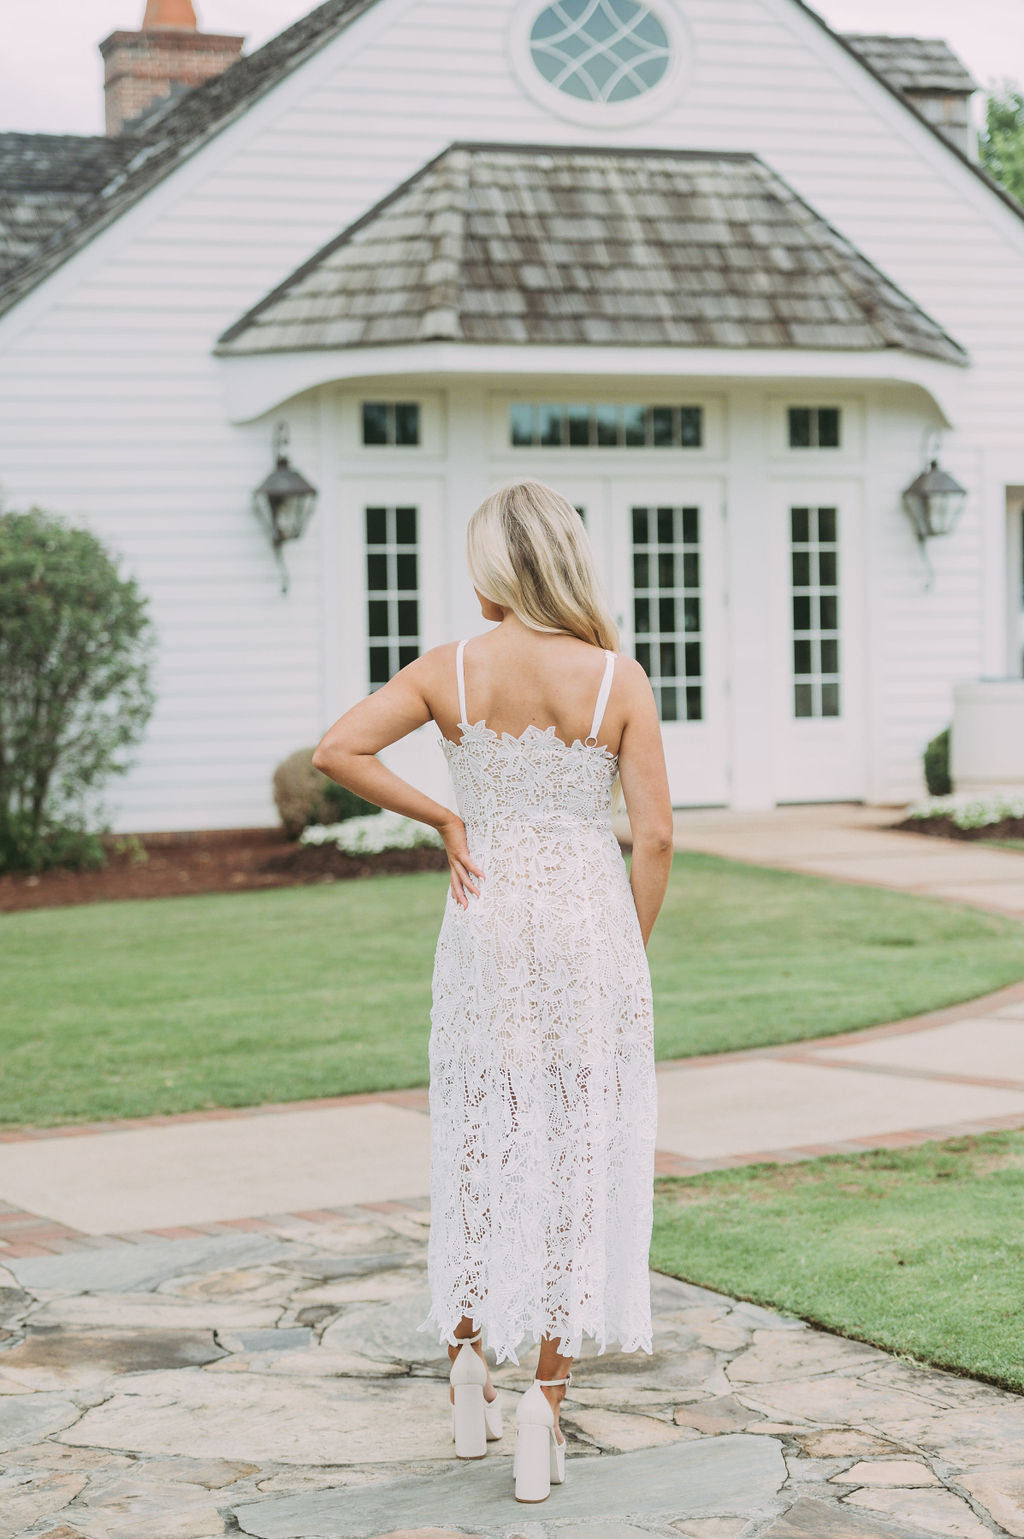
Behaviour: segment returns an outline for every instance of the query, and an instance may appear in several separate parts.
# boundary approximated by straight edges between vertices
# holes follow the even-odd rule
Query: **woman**
[[[468,525],[468,565],[483,616],[497,625],[481,636],[432,649],[343,716],[326,734],[313,759],[317,767],[359,795],[438,829],[448,854],[451,885],[435,956],[430,1044],[431,1180],[430,1313],[423,1325],[449,1342],[456,1455],[479,1458],[501,1430],[499,1402],[483,1357],[482,1328],[501,1363],[527,1338],[540,1341],[537,1376],[519,1404],[515,1472],[517,1499],[540,1502],[564,1475],[564,1446],[557,1415],[583,1336],[625,1351],[652,1350],[648,1265],[656,1110],[650,978],[645,949],[665,893],[672,856],[672,815],[658,716],[649,682],[639,664],[617,653],[617,630],[599,592],[589,542],[574,506],[540,482],[510,484],[481,504]],[[458,814],[411,787],[377,760],[376,753],[429,720],[436,722],[454,783]],[[610,822],[611,789],[618,773],[631,823],[634,850],[628,877]]]

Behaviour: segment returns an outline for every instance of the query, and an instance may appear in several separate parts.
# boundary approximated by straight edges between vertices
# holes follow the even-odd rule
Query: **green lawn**
[[[652,1263],[658,1270],[794,1314],[838,1332],[1019,1391],[1024,1390],[1024,1355],[1021,1348],[1021,1278],[1024,1273],[1024,1132],[1013,1131],[927,1144],[912,1150],[834,1157],[793,1165],[762,1165],[657,1183]]]
[[[50,1124],[417,1085],[425,1082],[431,962],[446,891],[444,875],[428,873],[264,892],[85,906],[0,915],[0,1122]],[[650,952],[655,984],[659,1055],[671,1056],[785,1041],[860,1027],[965,999],[1024,977],[1024,925],[922,899],[693,855],[680,855]]]

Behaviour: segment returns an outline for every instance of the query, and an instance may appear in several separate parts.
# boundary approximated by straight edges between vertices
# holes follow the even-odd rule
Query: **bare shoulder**
[[[412,682],[426,688],[449,676],[454,675],[458,642],[453,641],[436,646],[422,653],[402,670]]]
[[[615,686],[621,693],[620,697],[625,702],[632,704],[644,703],[651,697],[652,691],[648,676],[642,666],[636,659],[620,652],[616,659],[614,678]]]

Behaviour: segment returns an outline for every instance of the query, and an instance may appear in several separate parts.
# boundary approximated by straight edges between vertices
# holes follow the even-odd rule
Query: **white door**
[[[856,483],[807,481],[777,484],[772,502],[774,556],[772,579],[773,698],[776,798],[782,802],[859,800],[866,792],[865,676],[863,522],[860,488]]]
[[[661,719],[673,804],[679,807],[728,803],[729,758],[724,553],[724,500],[721,482],[687,476],[610,476],[602,526],[592,529],[604,566],[606,582],[621,629],[623,649],[638,658],[650,678]]]

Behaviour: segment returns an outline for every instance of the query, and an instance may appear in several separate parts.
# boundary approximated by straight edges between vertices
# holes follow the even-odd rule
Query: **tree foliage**
[[[131,750],[142,736],[154,704],[150,681],[153,635],[145,601],[134,580],[122,577],[113,558],[95,535],[35,509],[27,513],[0,512],[0,869],[37,869],[96,856],[97,840],[87,835],[99,812],[99,793],[108,778],[128,768]]]
[[[1003,90],[988,96],[986,114],[986,126],[980,137],[979,146],[982,166],[1024,204],[1024,92],[1006,85]]]

